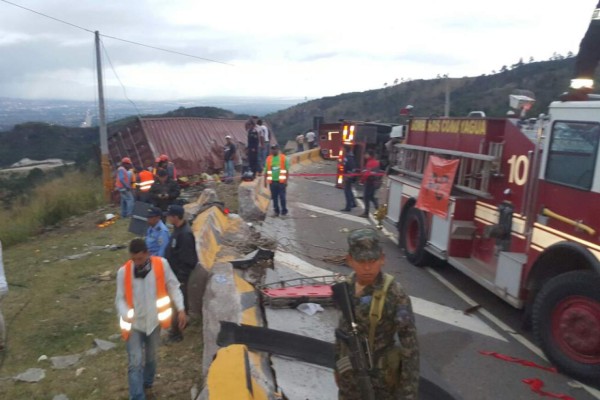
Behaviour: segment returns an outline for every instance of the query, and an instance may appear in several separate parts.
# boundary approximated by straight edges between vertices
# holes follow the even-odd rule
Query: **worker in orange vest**
[[[149,193],[151,188],[155,181],[154,174],[147,169],[143,169],[145,170],[140,171],[138,175],[139,179],[137,184],[138,196],[138,200],[143,202],[150,203],[150,198]]]
[[[172,314],[171,302],[173,302],[178,315],[179,328],[183,330],[186,324],[186,318],[182,293],[180,289],[180,285],[167,260],[160,257],[151,257],[144,239],[135,239],[130,242],[129,249],[131,259],[120,268],[117,274],[117,285],[115,303],[120,319],[120,325],[123,338],[126,342],[129,363],[128,370],[129,398],[135,400],[141,400],[153,398],[152,389],[156,372],[157,356],[161,328],[167,329],[171,326]]]
[[[134,196],[133,191],[135,179],[132,169],[132,162],[129,157],[125,157],[121,160],[121,164],[117,170],[115,186],[120,195],[121,215],[122,218],[130,217],[133,213],[134,203]]]
[[[264,184],[265,188],[269,183],[274,210],[273,217],[278,217],[280,214],[284,216],[288,214],[288,210],[286,206],[286,191],[288,180],[289,162],[284,154],[280,154],[279,146],[275,144],[271,146],[271,154],[267,157],[264,172]]]

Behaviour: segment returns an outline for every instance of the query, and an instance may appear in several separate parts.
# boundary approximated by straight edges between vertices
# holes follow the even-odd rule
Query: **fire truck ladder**
[[[500,162],[504,144],[503,142],[499,143],[490,142],[488,154],[482,154],[456,151],[404,144],[397,144],[396,147],[398,149],[396,165],[392,169],[398,173],[407,175],[418,179],[422,179],[430,155],[435,155],[450,159],[459,159],[460,161],[455,181],[454,187],[455,187],[467,193],[486,198],[492,197],[489,191],[489,184],[491,176],[499,176],[500,172]]]

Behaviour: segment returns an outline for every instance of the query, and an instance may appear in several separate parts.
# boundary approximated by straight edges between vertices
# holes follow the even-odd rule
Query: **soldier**
[[[355,270],[348,278],[348,290],[354,304],[355,315],[359,333],[368,341],[372,358],[372,367],[369,372],[376,400],[400,399],[413,400],[418,398],[419,364],[419,354],[416,330],[410,299],[401,286],[392,276],[381,272],[385,259],[379,240],[378,231],[367,228],[352,231],[348,236],[349,252],[346,263]],[[345,341],[336,338],[336,364],[335,375],[339,390],[339,400],[360,400],[361,394],[356,373],[348,360],[349,350]],[[350,330],[349,324],[342,315],[339,324],[339,329],[346,332]]]

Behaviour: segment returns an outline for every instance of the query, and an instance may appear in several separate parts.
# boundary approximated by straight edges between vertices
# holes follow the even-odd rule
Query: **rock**
[[[53,365],[53,368],[58,369],[64,369],[74,365],[80,360],[81,355],[79,354],[73,354],[75,355],[59,356],[51,357],[50,359]]]
[[[121,334],[118,333],[111,335],[107,338],[112,341],[115,340],[119,340],[121,338]]]
[[[58,394],[60,395],[55,395],[52,400],[69,400],[69,398],[64,394]]]
[[[98,354],[101,350],[97,347],[95,347],[88,350],[84,353],[86,357],[87,356],[94,356]]]
[[[191,400],[196,400],[198,396],[199,392],[197,385],[194,385],[190,390]]]
[[[38,382],[45,378],[45,370],[40,368],[31,368],[26,371],[14,377],[15,380],[25,382],[33,383]]]
[[[103,340],[101,339],[94,339],[94,342],[99,349],[103,351],[104,351],[110,350],[116,347],[116,344],[112,342]]]
[[[269,202],[268,197],[264,197],[260,190],[258,181],[254,181],[250,182],[242,182],[238,187],[238,192],[239,214],[246,221],[262,221],[266,218],[266,213]]]
[[[39,357],[37,361],[39,362],[43,361],[48,360],[48,357],[45,355],[43,355]]]
[[[83,372],[85,369],[85,367],[81,367],[77,369],[75,374],[76,376],[80,376]]]

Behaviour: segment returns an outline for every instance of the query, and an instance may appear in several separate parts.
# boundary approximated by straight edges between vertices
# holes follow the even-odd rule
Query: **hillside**
[[[269,115],[265,117],[272,125],[279,138],[290,139],[312,127],[313,116],[323,116],[326,122],[336,121],[342,118],[371,121],[400,122],[399,110],[409,104],[414,106],[414,114],[418,116],[443,115],[446,83],[446,79],[431,79],[410,81],[380,89],[339,95],[310,101]],[[451,78],[451,116],[466,116],[470,110],[484,110],[488,116],[503,117],[508,110],[508,96],[516,89],[525,89],[535,92],[537,103],[529,114],[533,116],[547,110],[547,106],[568,88],[576,58],[568,58],[560,60],[555,60],[516,65],[497,74],[474,77]]]

